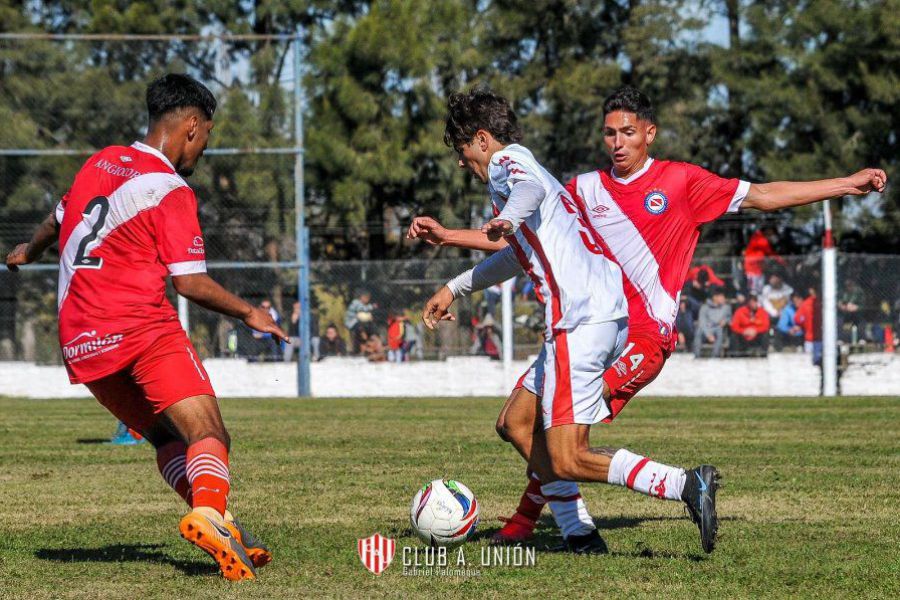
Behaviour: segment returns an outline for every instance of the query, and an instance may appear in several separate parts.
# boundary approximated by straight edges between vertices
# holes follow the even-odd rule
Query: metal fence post
[[[825,227],[823,242],[822,261],[822,328],[822,394],[827,397],[837,396],[837,377],[838,373],[837,356],[837,305],[836,301],[837,285],[836,262],[836,251],[833,240],[831,221],[830,201],[826,200],[823,204],[824,221]]]
[[[311,395],[310,363],[310,346],[311,342],[310,327],[310,306],[309,277],[310,257],[308,241],[308,234],[305,224],[305,199],[304,178],[303,95],[301,71],[302,63],[302,30],[298,27],[294,40],[293,57],[294,83],[293,87],[295,127],[295,163],[294,167],[296,239],[298,267],[298,300],[300,304],[299,323],[300,348],[298,354],[297,377],[297,394],[302,397]]]

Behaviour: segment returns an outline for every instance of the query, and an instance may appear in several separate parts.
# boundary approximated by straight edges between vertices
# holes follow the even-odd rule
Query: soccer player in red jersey
[[[11,271],[38,259],[46,248],[59,240],[60,258],[58,301],[60,346],[71,383],[84,383],[100,403],[120,420],[149,440],[157,450],[157,465],[164,480],[193,508],[179,523],[180,534],[215,558],[225,579],[255,579],[255,568],[272,560],[269,550],[246,531],[226,508],[230,482],[228,454],[230,443],[209,377],[165,294],[167,275],[179,294],[206,308],[239,319],[253,329],[288,339],[268,314],[225,290],[206,274],[204,239],[198,221],[196,196],[183,178],[191,174],[207,146],[217,101],[206,87],[189,76],[171,73],[151,83],[146,91],[149,125],[146,138],[129,146],[109,146],[89,158],[56,208],[39,227],[28,244],[19,244],[5,259]]]
[[[809,182],[778,182],[758,184],[718,176],[698,166],[687,163],[655,160],[648,153],[657,131],[652,105],[644,93],[626,86],[605,99],[603,133],[606,148],[613,167],[576,176],[566,186],[606,255],[621,265],[629,308],[629,338],[625,351],[616,364],[604,373],[604,397],[612,414],[603,421],[610,422],[638,391],[656,378],[674,348],[677,338],[674,326],[678,302],[702,226],[724,214],[748,208],[771,211],[808,204],[836,196],[860,195],[883,190],[888,176],[880,169],[865,169],[847,177]],[[684,501],[701,534],[703,549],[710,553],[714,547],[718,525],[715,513],[716,468],[706,464],[679,476],[670,468],[623,449],[600,449],[608,458],[608,482],[661,498]],[[412,222],[407,237],[423,239],[432,244],[458,246],[490,251],[504,248],[504,241],[492,242],[478,230],[447,230],[430,217],[419,217]],[[501,543],[529,540],[543,505],[550,501],[541,492],[541,482],[532,475],[516,512],[494,538]],[[497,423],[498,434],[520,449],[529,447],[536,417],[535,406],[510,399],[502,410]],[[568,497],[581,496],[576,482],[559,492]]]

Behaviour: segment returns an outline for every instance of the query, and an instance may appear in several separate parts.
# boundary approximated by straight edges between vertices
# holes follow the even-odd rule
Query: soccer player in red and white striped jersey
[[[840,195],[859,195],[883,190],[887,177],[883,170],[866,169],[844,178],[807,182],[778,182],[762,184],[723,178],[693,164],[655,160],[648,153],[657,131],[650,99],[634,88],[622,88],[604,101],[604,141],[613,164],[611,169],[594,171],[574,177],[566,186],[606,256],[621,265],[629,308],[629,339],[622,357],[604,375],[604,397],[611,413],[603,421],[609,423],[638,391],[656,379],[678,338],[674,328],[678,299],[698,240],[700,227],[724,214],[749,208],[771,211],[807,204]],[[702,467],[689,472],[659,464],[624,449],[608,449],[608,481],[659,497],[686,501],[692,516],[700,525],[703,548],[711,552],[715,541],[715,517],[698,504],[706,496],[697,487],[715,491],[715,469]],[[407,235],[435,243],[492,251],[504,248],[503,242],[491,242],[477,230],[447,230],[428,217],[415,219]],[[540,481],[532,476],[516,513],[496,537],[499,541],[520,541],[529,538],[546,499],[542,494]],[[533,406],[506,404],[497,423],[502,436],[518,446],[531,437],[535,418]],[[562,493],[572,497],[579,495],[577,484],[571,482]]]
[[[178,293],[207,308],[242,320],[250,327],[287,339],[268,314],[226,291],[206,274],[204,239],[198,221],[196,196],[183,178],[191,174],[205,149],[212,129],[216,100],[207,88],[187,75],[169,74],[151,83],[147,91],[149,126],[146,138],[129,146],[109,146],[88,159],[55,210],[44,221],[28,244],[21,244],[6,257],[10,270],[34,261],[58,238],[60,249],[58,304],[60,345],[71,383],[83,383],[115,417],[148,439],[157,450],[157,463],[162,477],[194,509],[180,521],[181,535],[215,557],[226,579],[255,578],[254,568],[271,560],[270,552],[241,527],[226,508],[230,482],[228,454],[230,443],[209,377],[165,294],[166,278],[170,276]]]

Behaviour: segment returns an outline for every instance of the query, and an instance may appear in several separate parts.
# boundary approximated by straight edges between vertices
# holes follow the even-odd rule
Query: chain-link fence
[[[437,260],[314,262],[311,267],[312,356],[314,360],[337,355],[359,355],[374,360],[416,361],[441,359],[450,356],[481,355],[500,359],[502,311],[500,286],[458,301],[454,306],[455,322],[442,324],[436,333],[425,328],[420,319],[425,301],[447,280],[472,265],[472,259]],[[758,293],[759,307],[748,322],[737,321],[738,312],[750,300],[748,291],[756,279],[747,277],[743,257],[697,258],[682,295],[678,329],[682,336],[679,350],[723,357],[762,354],[775,351],[803,351],[805,342],[820,340],[821,333],[806,327],[820,327],[820,314],[806,325],[798,315],[809,309],[821,311],[814,295],[820,295],[820,258],[819,254],[766,261]],[[839,340],[849,352],[891,350],[897,343],[895,333],[900,327],[900,256],[843,254],[839,258],[838,284]],[[49,264],[47,269],[0,274],[0,359],[60,364],[56,333],[56,271]],[[191,305],[188,314],[192,339],[203,357],[234,357],[257,361],[297,360],[294,348],[258,337],[240,323]],[[296,269],[258,265],[217,266],[213,262],[209,273],[226,287],[257,305],[269,304],[291,336],[297,337]],[[514,356],[518,359],[535,353],[539,349],[543,314],[526,277],[520,277],[513,288]],[[702,313],[704,304],[714,305],[717,290],[728,310],[719,349],[711,339],[695,345],[704,323]],[[759,329],[751,340],[746,339],[746,328]]]
[[[210,146],[189,182],[199,198],[208,259],[249,262],[290,261],[297,260],[295,210],[297,185],[294,160],[300,151],[296,140],[294,72],[296,40],[288,36],[233,36],[226,38],[147,36],[124,39],[120,36],[18,36],[4,33],[0,37],[0,63],[4,64],[0,85],[0,184],[0,246],[8,247],[21,240],[55,205],[91,152],[110,145],[128,145],[143,138],[147,123],[145,92],[148,82],[167,72],[187,72],[209,87],[219,102]]]

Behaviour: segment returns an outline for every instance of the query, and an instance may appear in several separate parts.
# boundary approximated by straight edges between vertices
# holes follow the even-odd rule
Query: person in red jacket
[[[753,233],[744,252],[744,266],[747,283],[747,293],[760,293],[765,283],[764,269],[766,258],[771,258],[783,266],[787,266],[784,259],[775,251],[770,242],[768,233],[772,232],[771,227],[764,230],[758,230]]]
[[[821,366],[822,360],[822,303],[813,286],[808,289],[809,295],[800,305],[795,316],[795,321],[804,331],[804,350],[812,355],[814,365]]]
[[[736,310],[731,322],[731,328],[735,334],[735,348],[736,354],[743,356],[752,354],[766,356],[768,348],[768,336],[770,324],[769,314],[760,306],[756,293],[751,293],[748,298],[747,303]]]

